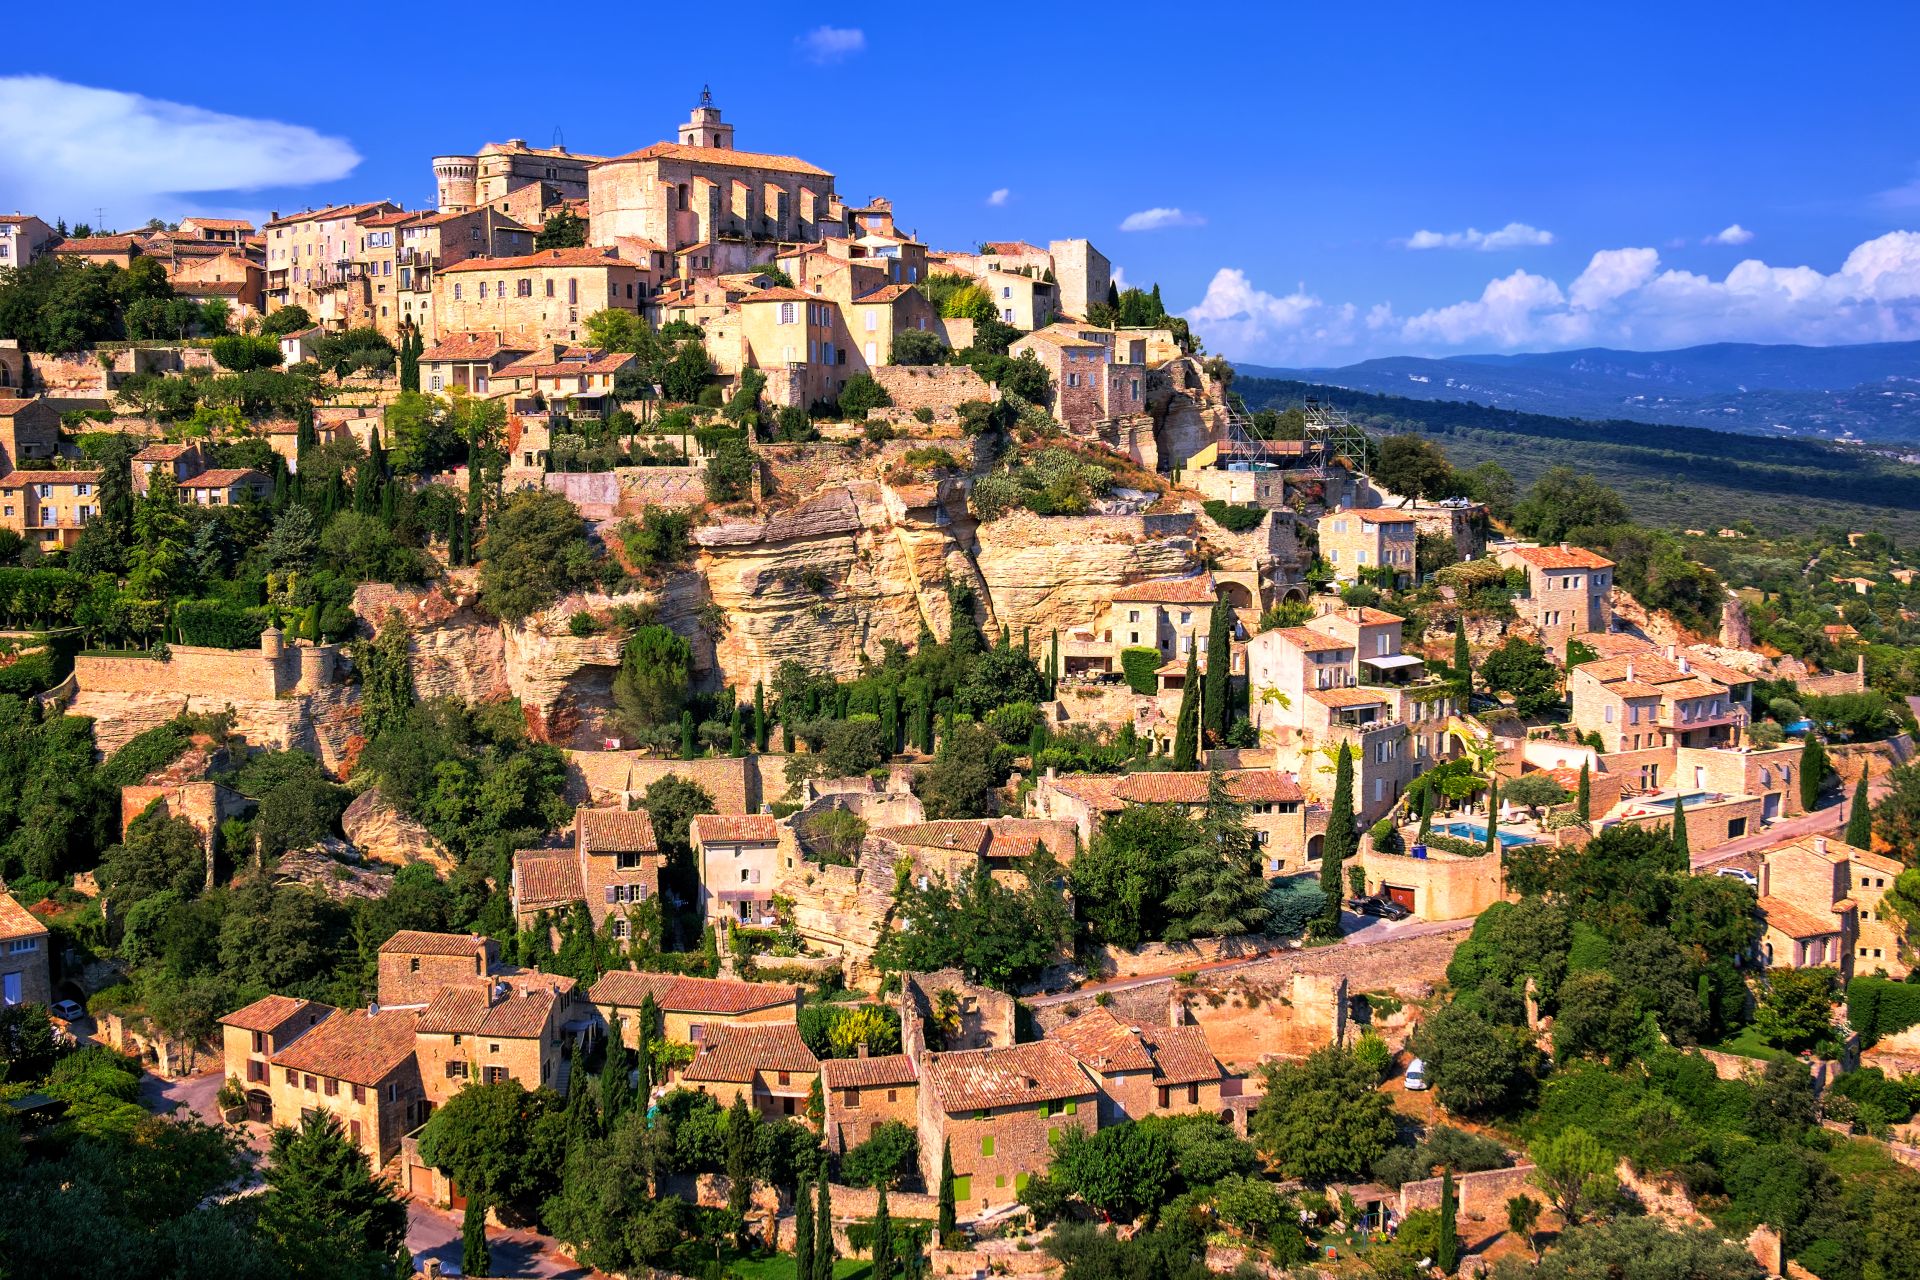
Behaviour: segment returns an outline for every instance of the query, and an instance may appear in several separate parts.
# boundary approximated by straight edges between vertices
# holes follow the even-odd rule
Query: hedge
[[[1314,876],[1294,876],[1275,880],[1267,888],[1264,901],[1270,913],[1266,927],[1266,933],[1278,937],[1292,937],[1301,934],[1311,922],[1324,912],[1325,895]]]
[[[54,657],[50,651],[42,649],[24,655],[14,662],[0,669],[0,693],[24,698],[43,692],[64,678],[64,674],[56,676]]]
[[[1218,499],[1204,501],[1202,505],[1206,515],[1231,533],[1245,533],[1255,528],[1265,519],[1267,512],[1263,508],[1231,503]]]
[[[1121,655],[1122,670],[1128,685],[1136,694],[1151,695],[1157,693],[1158,683],[1157,671],[1162,664],[1162,658],[1158,648],[1142,647],[1123,648]]]
[[[174,618],[179,644],[239,650],[257,647],[268,619],[266,608],[242,608],[227,600],[215,599],[182,600],[175,608]]]
[[[1846,991],[1849,1024],[1860,1034],[1863,1045],[1871,1045],[1879,1039],[1920,1023],[1920,986],[1871,976],[1861,976],[1849,981]]]

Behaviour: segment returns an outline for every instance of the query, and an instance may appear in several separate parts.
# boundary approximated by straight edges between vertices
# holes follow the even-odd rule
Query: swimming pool
[[[1432,831],[1457,839],[1473,841],[1484,845],[1487,835],[1486,825],[1462,821],[1434,824]],[[1504,848],[1534,842],[1534,837],[1502,829],[1497,831],[1497,839]]]
[[[1679,797],[1671,796],[1653,797],[1638,799],[1636,803],[1646,808],[1661,812],[1671,812],[1677,802],[1682,799],[1689,807],[1696,807],[1710,799],[1710,793],[1702,792],[1687,793]]]

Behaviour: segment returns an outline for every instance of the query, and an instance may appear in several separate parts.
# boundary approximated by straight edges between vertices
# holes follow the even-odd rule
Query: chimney
[[[1625,680],[1631,683],[1635,677],[1635,670],[1633,662],[1630,657],[1626,663],[1625,672]]]
[[[1678,670],[1683,674],[1690,674],[1690,664],[1687,657],[1682,656],[1677,659]]]
[[[436,1258],[428,1258],[423,1261],[421,1273],[425,1280],[441,1280],[442,1274],[442,1262]]]
[[[856,1045],[856,1057],[864,1059],[870,1056],[870,1049],[868,1043],[863,1040]]]
[[[1820,855],[1824,857],[1828,854],[1828,839],[1824,836],[1816,836],[1814,841],[1815,851]]]

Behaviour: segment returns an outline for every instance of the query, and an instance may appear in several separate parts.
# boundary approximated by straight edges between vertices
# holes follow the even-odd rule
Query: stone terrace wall
[[[673,775],[699,785],[712,796],[718,813],[733,815],[759,812],[764,799],[777,798],[785,792],[784,755],[706,758],[687,760],[642,755],[634,751],[568,751],[571,799],[578,803],[609,805],[619,802],[622,792],[641,793],[656,780]],[[763,778],[772,781],[772,795],[768,797]]]
[[[906,366],[888,365],[874,369],[871,376],[889,393],[895,409],[909,413],[920,407],[933,409],[938,420],[956,418],[953,406],[968,400],[991,401],[995,399],[994,389],[969,366]]]
[[[1525,1194],[1544,1202],[1544,1194],[1528,1181],[1536,1166],[1523,1162],[1510,1168],[1490,1170],[1460,1175],[1456,1178],[1460,1214],[1486,1218],[1503,1216],[1505,1200],[1516,1194]],[[1403,1184],[1400,1191],[1400,1214],[1404,1215],[1418,1209],[1439,1209],[1443,1178],[1430,1178]]]
[[[1471,921],[1456,926],[1417,936],[1367,944],[1320,947],[1287,952],[1217,973],[1220,980],[1241,979],[1260,984],[1279,984],[1298,974],[1348,977],[1351,992],[1390,990],[1400,986],[1440,982],[1456,948],[1471,933]],[[1200,986],[1211,985],[1212,973],[1201,971]]]
[[[274,697],[279,691],[272,665],[265,660],[258,649],[236,650],[174,645],[165,659],[78,654],[73,668],[79,689],[86,692],[173,693],[196,697]]]

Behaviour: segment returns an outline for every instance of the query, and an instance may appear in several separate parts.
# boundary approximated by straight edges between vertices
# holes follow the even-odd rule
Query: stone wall
[[[937,420],[955,419],[954,405],[971,400],[991,402],[996,399],[994,389],[970,367],[961,365],[919,366],[884,365],[872,369],[872,376],[891,397],[894,409],[910,413],[915,409],[925,407],[933,410]]]
[[[1527,1161],[1512,1167],[1457,1175],[1456,1183],[1460,1215],[1482,1218],[1503,1219],[1505,1202],[1514,1195],[1526,1195],[1545,1205],[1545,1195],[1529,1181],[1535,1166]],[[1402,1216],[1419,1209],[1438,1209],[1442,1192],[1443,1178],[1429,1178],[1403,1184],[1400,1190],[1399,1211]]]
[[[759,813],[764,802],[785,794],[784,755],[704,758],[689,760],[644,755],[636,751],[567,751],[571,799],[578,803],[606,806],[620,803],[629,797],[637,800],[654,781],[673,775],[700,786],[713,797],[717,813],[730,815]],[[771,795],[762,781],[772,784]]]

